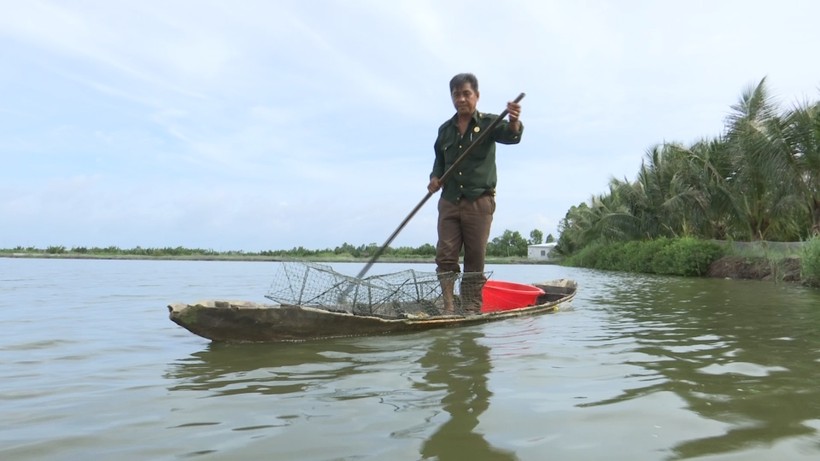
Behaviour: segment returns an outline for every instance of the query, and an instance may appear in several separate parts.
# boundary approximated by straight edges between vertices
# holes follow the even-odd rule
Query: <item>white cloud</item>
[[[493,231],[539,229],[552,234],[568,208],[606,190],[609,177],[633,179],[646,149],[665,140],[688,143],[720,133],[724,117],[745,86],[767,76],[771,89],[787,106],[799,99],[817,100],[820,63],[809,59],[820,36],[814,22],[820,7],[811,2],[600,1],[578,2],[520,0],[506,3],[457,1],[263,2],[136,1],[71,3],[36,0],[6,4],[0,22],[0,53],[5,59],[0,81],[0,212],[16,223],[0,230],[0,247],[40,245],[192,246],[248,250],[382,242],[424,195],[436,127],[452,113],[446,82],[455,72],[474,71],[481,81],[481,111],[499,112],[520,90],[525,92],[523,120],[527,128],[522,144],[499,149],[499,206]],[[435,241],[435,197],[396,239],[396,245],[417,245]]]

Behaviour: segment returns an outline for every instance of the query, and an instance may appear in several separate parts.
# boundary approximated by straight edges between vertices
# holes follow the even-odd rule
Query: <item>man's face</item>
[[[479,93],[473,89],[471,83],[465,83],[454,90],[451,95],[453,102],[458,114],[463,115],[470,115],[475,111],[479,97]]]

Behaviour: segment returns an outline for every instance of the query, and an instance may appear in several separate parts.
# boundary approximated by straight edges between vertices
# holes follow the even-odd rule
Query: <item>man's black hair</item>
[[[461,73],[454,76],[450,81],[450,92],[452,93],[453,91],[467,83],[471,84],[473,90],[478,92],[478,83],[477,79],[475,75],[471,73]]]

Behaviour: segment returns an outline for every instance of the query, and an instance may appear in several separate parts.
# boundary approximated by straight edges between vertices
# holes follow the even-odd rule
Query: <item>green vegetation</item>
[[[47,256],[88,257],[176,257],[225,255],[240,254],[243,252],[234,252],[220,253],[213,250],[192,249],[180,247],[148,248],[137,247],[130,249],[121,249],[115,246],[89,248],[85,247],[77,247],[67,248],[63,246],[50,246],[44,249],[18,246],[12,249],[0,249],[0,255]]]
[[[820,102],[803,102],[786,111],[778,111],[768,94],[764,79],[743,93],[727,119],[722,136],[704,139],[687,146],[677,143],[663,143],[649,149],[634,181],[611,179],[608,192],[570,208],[559,225],[560,237],[555,251],[567,257],[565,264],[603,269],[664,274],[702,275],[717,258],[728,254],[736,264],[768,265],[775,276],[802,261],[802,279],[816,278],[820,274],[817,238],[800,248],[774,245],[781,242],[805,242],[820,232]],[[740,242],[751,242],[745,248]],[[716,241],[726,242],[718,247]]]
[[[814,237],[804,246],[803,253],[801,260],[801,267],[802,271],[801,276],[802,280],[808,285],[820,287],[820,237]]]
[[[820,102],[804,103],[779,114],[767,92],[764,80],[743,93],[727,120],[723,136],[712,139],[705,139],[688,146],[674,143],[664,143],[649,150],[634,182],[611,179],[608,193],[592,197],[588,202],[571,207],[559,225],[560,235],[556,251],[567,256],[601,245],[659,239],[689,237],[706,240],[795,242],[807,240],[820,229]]]
[[[334,249],[310,250],[303,247],[295,247],[289,250],[267,250],[258,252],[236,251],[217,251],[210,249],[176,247],[148,248],[137,247],[125,250],[115,246],[103,247],[75,247],[68,249],[63,246],[50,246],[45,249],[17,247],[13,249],[0,249],[0,255],[42,256],[47,257],[51,256],[99,258],[124,258],[213,259],[306,259],[332,261],[337,260],[369,258],[380,247],[376,244],[354,246],[347,243]],[[429,243],[416,248],[404,247],[387,249],[383,254],[387,257],[409,259],[435,256],[435,248]]]
[[[0,256],[59,257],[92,258],[156,258],[179,259],[255,259],[278,260],[306,259],[325,262],[369,259],[381,246],[375,243],[356,246],[349,243],[345,243],[332,249],[311,250],[300,246],[287,250],[266,250],[258,252],[236,251],[218,251],[207,249],[177,247],[149,248],[136,247],[131,249],[121,249],[115,246],[86,248],[82,247],[49,246],[45,249],[18,246],[12,249],[0,249]],[[488,257],[512,259],[527,257],[527,244],[540,243],[544,233],[534,229],[530,234],[531,238],[527,241],[516,231],[505,230],[502,235],[488,243],[487,251]],[[424,244],[418,247],[388,247],[381,256],[381,260],[433,260],[436,252],[434,245]],[[548,242],[555,241],[551,233],[547,238]]]
[[[704,275],[712,262],[725,254],[720,246],[714,243],[690,238],[674,239],[660,238],[656,240],[620,242],[605,244],[598,243],[585,247],[564,262],[568,265],[606,270],[672,275],[695,276]]]

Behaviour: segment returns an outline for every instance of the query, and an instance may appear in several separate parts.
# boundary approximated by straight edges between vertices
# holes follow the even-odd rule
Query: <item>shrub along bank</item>
[[[653,240],[641,241],[619,242],[608,244],[594,244],[584,248],[564,261],[566,265],[606,270],[670,275],[695,276],[705,275],[710,265],[724,254],[724,250],[715,243],[691,238],[672,239],[661,238]]]
[[[808,241],[803,249],[803,254],[801,260],[801,276],[803,283],[811,286],[820,287],[820,235]]]
[[[805,243],[799,256],[772,253],[767,256],[751,256],[737,253],[728,246],[693,238],[670,239],[664,238],[652,240],[589,245],[563,261],[564,265],[616,271],[685,276],[703,276],[727,278],[762,279],[780,281],[800,281],[805,285],[820,286],[820,237],[815,237]]]

